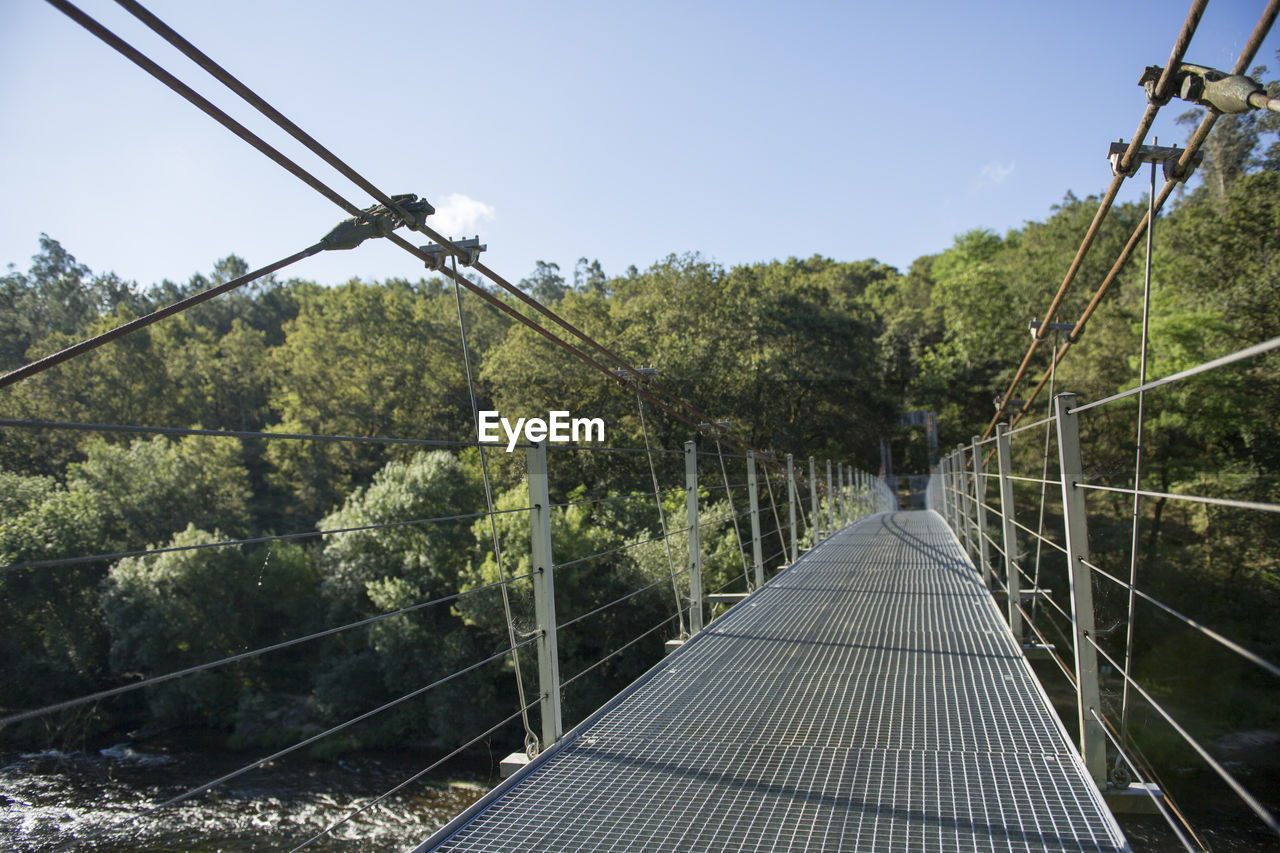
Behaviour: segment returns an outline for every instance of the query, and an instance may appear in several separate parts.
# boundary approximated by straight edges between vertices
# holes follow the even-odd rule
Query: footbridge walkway
[[[430,838],[418,851],[817,850],[1121,850],[1127,844],[975,567],[938,513],[918,511],[878,513],[842,529],[715,621],[510,779]]]

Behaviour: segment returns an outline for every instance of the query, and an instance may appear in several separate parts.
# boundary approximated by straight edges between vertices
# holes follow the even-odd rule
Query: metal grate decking
[[[974,568],[936,513],[878,514],[835,535],[721,618],[517,776],[431,838],[419,851],[818,850],[830,851],[1123,850],[1127,845],[1009,634]]]

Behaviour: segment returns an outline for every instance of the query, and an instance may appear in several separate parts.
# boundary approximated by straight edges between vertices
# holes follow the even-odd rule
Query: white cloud
[[[1016,165],[1013,161],[1006,164],[998,162],[986,163],[981,169],[979,174],[974,183],[977,189],[1000,185],[1015,171]]]
[[[454,193],[446,196],[435,205],[436,213],[428,219],[428,224],[446,236],[459,238],[476,234],[481,223],[494,220],[497,216],[492,206],[459,193]]]

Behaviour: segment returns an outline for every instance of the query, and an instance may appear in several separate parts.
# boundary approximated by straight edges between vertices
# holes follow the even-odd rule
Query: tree
[[[560,302],[568,291],[564,278],[560,274],[559,264],[537,260],[534,272],[519,282],[519,287],[540,302],[547,304],[554,304]]]
[[[166,543],[169,548],[190,549],[120,560],[110,570],[102,599],[104,619],[111,638],[110,663],[122,679],[153,676],[209,662],[305,634],[315,625],[318,577],[310,555],[302,546],[286,542],[247,550],[234,546],[206,547],[226,540],[222,531],[206,532],[191,524]],[[266,692],[273,693],[306,687],[306,682],[287,678],[291,667],[275,659],[259,657],[201,672],[146,690],[146,701],[152,720],[163,723],[229,725],[246,698]],[[289,652],[293,660],[310,658],[305,650]]]

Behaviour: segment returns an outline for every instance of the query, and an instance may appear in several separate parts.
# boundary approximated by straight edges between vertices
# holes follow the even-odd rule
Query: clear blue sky
[[[516,281],[543,258],[570,270],[579,255],[598,258],[609,275],[648,265],[672,252],[696,251],[727,265],[818,253],[844,261],[872,257],[905,269],[914,258],[949,247],[955,234],[978,226],[1002,231],[1045,216],[1069,189],[1081,196],[1102,191],[1109,179],[1106,144],[1132,133],[1146,101],[1136,81],[1145,64],[1164,64],[1189,3],[1176,0],[1073,0],[1069,2],[564,2],[320,2],[150,0],[147,6],[388,192],[417,192],[454,217],[442,230],[480,229],[491,266]],[[84,263],[148,285],[163,278],[183,280],[233,251],[260,265],[314,243],[344,214],[41,1],[0,1],[0,262],[25,269],[43,231],[59,240]],[[368,200],[107,0],[83,0],[79,5],[362,205]],[[1189,61],[1225,68],[1232,64],[1263,6],[1263,0],[1213,0],[1188,55]],[[351,253],[326,253],[295,266],[291,274],[324,282],[424,274],[410,255],[368,242]],[[1164,110],[1154,132],[1163,143],[1185,141],[1177,100]],[[1280,39],[1273,33],[1258,58],[1273,65]],[[1139,199],[1144,181],[1131,181],[1122,199]]]

